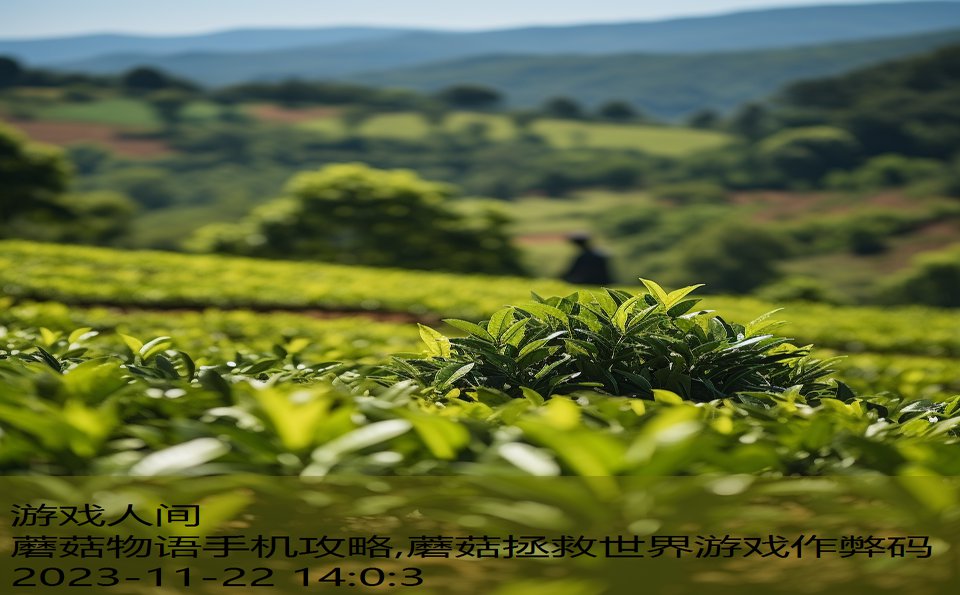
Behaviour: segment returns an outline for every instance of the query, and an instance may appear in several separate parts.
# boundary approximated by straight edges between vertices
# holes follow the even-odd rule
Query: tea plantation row
[[[13,473],[157,475],[238,472],[315,475],[331,473],[517,475],[661,475],[719,473],[802,474],[960,474],[957,452],[960,398],[944,391],[904,396],[870,390],[857,395],[844,385],[819,379],[818,364],[782,344],[758,323],[744,327],[693,311],[677,293],[628,296],[597,292],[502,310],[478,326],[456,322],[469,336],[449,339],[422,328],[427,353],[383,367],[341,365],[329,361],[329,355],[382,359],[383,341],[407,349],[414,333],[391,324],[357,325],[355,320],[310,320],[290,315],[217,312],[135,315],[40,304],[16,305],[5,309],[0,345],[0,472]],[[493,346],[475,364],[544,366],[531,383],[567,366],[579,366],[584,377],[519,391],[485,376],[486,387],[472,380],[473,365],[461,366],[456,356],[476,347]],[[623,385],[623,395],[609,394],[608,385],[587,382],[594,353],[580,352],[575,335],[591,330],[632,347],[617,357],[637,373],[609,369]],[[749,370],[747,390],[724,390],[732,366],[709,372],[704,363],[725,357]],[[867,356],[845,373],[867,379],[877,370],[885,381],[904,383],[902,376],[884,377],[884,356]],[[699,402],[679,397],[692,385],[713,387],[722,394]],[[945,360],[928,359],[926,372],[952,382]],[[159,325],[176,337],[130,336]],[[674,365],[685,357],[688,361],[686,390]],[[794,379],[798,385],[782,388],[764,384],[775,378]],[[68,328],[77,317],[98,328]],[[410,367],[418,368],[412,381],[399,379]],[[658,345],[672,346],[657,356]]]
[[[0,293],[19,300],[49,300],[75,305],[91,304],[164,309],[245,308],[257,310],[315,310],[402,312],[431,322],[447,316],[479,321],[506,304],[528,299],[531,289],[541,294],[567,294],[575,288],[554,280],[487,277],[223,257],[150,252],[122,252],[104,249],[5,241],[0,243]],[[842,307],[819,304],[793,304],[784,315],[790,322],[785,331],[798,341],[847,352],[869,352],[959,357],[960,351],[960,312],[923,308],[888,308]],[[777,306],[749,298],[710,297],[705,306],[723,311],[735,319],[751,319]]]
[[[359,317],[314,318],[295,313],[207,309],[200,311],[129,311],[100,307],[74,307],[52,302],[28,302],[15,305],[1,301],[0,324],[10,329],[27,329],[40,347],[49,347],[51,337],[60,338],[79,328],[88,327],[100,333],[98,344],[115,352],[125,348],[119,333],[140,337],[172,336],[173,347],[193,354],[196,359],[220,363],[248,356],[255,358],[270,353],[278,347],[316,361],[341,360],[370,364],[385,361],[392,353],[419,352],[422,346],[415,324],[371,320]],[[911,399],[944,397],[960,393],[960,363],[956,359],[902,354],[848,353],[834,364],[838,377],[859,392],[891,392]],[[833,350],[817,350],[824,357],[842,354]],[[437,326],[454,334],[459,332],[445,325]]]

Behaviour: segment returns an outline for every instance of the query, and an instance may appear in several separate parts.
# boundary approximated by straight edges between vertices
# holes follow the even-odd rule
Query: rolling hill
[[[314,43],[278,49],[252,49],[238,52],[236,44],[227,49],[206,49],[186,46],[181,53],[158,55],[133,46],[129,49],[106,48],[100,56],[58,61],[57,68],[94,73],[114,73],[142,64],[150,64],[213,86],[252,80],[274,80],[293,77],[329,79],[494,54],[554,55],[558,54],[595,55],[634,53],[682,53],[725,52],[805,46],[934,32],[960,27],[960,2],[904,2],[894,3],[786,8],[733,13],[723,15],[644,22],[548,27],[532,27],[474,32],[418,31],[322,45]],[[28,56],[9,44],[0,46],[0,52]]]
[[[787,49],[740,52],[660,55],[650,54],[625,54],[605,56],[488,56],[404,69],[356,75],[346,78],[363,84],[408,88],[428,92],[459,83],[483,84],[503,90],[513,106],[533,106],[550,97],[564,95],[592,105],[614,98],[627,100],[654,116],[672,118],[705,108],[728,109],[747,101],[767,96],[793,80],[835,75],[878,62],[923,52],[960,41],[960,29],[952,31],[872,41]]]
[[[238,29],[206,34],[173,36],[149,36],[114,34],[99,34],[51,38],[12,40],[0,40],[0,55],[12,56],[33,65],[49,65],[68,61],[85,60],[109,54],[134,54],[153,56],[198,52],[248,52],[267,51],[307,46],[318,47],[362,40],[384,39],[411,31],[402,29],[359,27],[332,27],[328,28],[281,29]]]

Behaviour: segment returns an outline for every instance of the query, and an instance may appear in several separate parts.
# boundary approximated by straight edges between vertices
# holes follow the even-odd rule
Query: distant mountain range
[[[960,2],[907,2],[795,7],[739,12],[721,15],[645,22],[523,28],[470,32],[354,27],[306,29],[251,29],[192,36],[160,37],[105,35],[29,40],[0,40],[0,55],[13,55],[28,64],[64,70],[104,74],[116,73],[141,65],[151,65],[209,86],[293,78],[358,81],[366,84],[431,90],[457,83],[481,83],[502,89],[512,105],[533,105],[552,95],[568,95],[591,104],[611,98],[624,98],[659,116],[677,116],[703,107],[724,108],[764,95],[796,78],[835,74],[874,62],[923,51],[958,41]]]
[[[429,92],[460,83],[480,84],[504,91],[513,106],[534,106],[551,97],[567,96],[592,106],[613,99],[625,100],[656,116],[673,119],[704,108],[723,110],[772,94],[785,84],[797,80],[840,74],[860,67],[960,43],[960,28],[952,31],[871,41],[798,48],[724,53],[678,54],[623,54],[608,56],[488,56],[390,71],[347,76],[347,80],[375,86],[402,87]]]
[[[473,32],[420,31],[367,28],[277,29],[251,29],[192,36],[158,37],[103,35],[35,40],[0,41],[0,53],[16,56],[28,63],[95,73],[117,72],[142,64],[151,64],[207,84],[213,85],[296,76],[306,78],[334,78],[349,74],[413,66],[492,54],[589,55],[628,53],[692,53],[782,48],[906,35],[960,28],[960,2],[903,2],[895,3],[813,6],[749,11],[720,15],[645,22],[521,28]]]
[[[350,42],[376,40],[413,32],[405,29],[353,27],[300,29],[241,29],[198,35],[170,36],[145,36],[118,34],[103,34],[23,40],[0,40],[0,55],[12,56],[34,66],[47,66],[93,59],[103,56],[130,55],[148,61],[161,56],[188,53],[246,53],[306,47],[316,48]]]

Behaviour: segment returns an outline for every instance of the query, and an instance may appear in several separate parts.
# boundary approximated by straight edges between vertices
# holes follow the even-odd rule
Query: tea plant
[[[464,320],[448,319],[444,322],[468,334],[464,337],[448,339],[429,327],[420,327],[430,358],[396,359],[385,369],[387,378],[412,379],[440,394],[478,387],[492,388],[520,398],[528,391],[541,397],[589,388],[612,395],[651,397],[658,390],[670,391],[684,399],[703,402],[749,391],[782,391],[796,386],[803,395],[835,392],[837,388],[818,381],[829,372],[829,363],[810,358],[808,347],[796,348],[787,339],[767,333],[780,325],[762,316],[746,326],[729,323],[712,311],[692,311],[700,300],[686,297],[699,286],[687,287],[668,293],[655,282],[643,279],[648,293],[633,295],[620,290],[582,291],[563,298],[535,299],[534,303],[497,310],[488,321],[478,325]]]

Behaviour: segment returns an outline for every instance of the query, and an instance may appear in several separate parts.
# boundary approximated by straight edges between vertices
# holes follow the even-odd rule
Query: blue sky
[[[348,25],[370,25],[459,29],[464,30],[542,24],[560,24],[633,20],[649,20],[779,6],[858,3],[850,0],[673,0],[666,2],[627,0],[487,0],[466,2],[454,0],[82,0],[0,0],[0,38],[17,38],[111,32],[154,34],[196,33],[242,27],[302,27]]]

